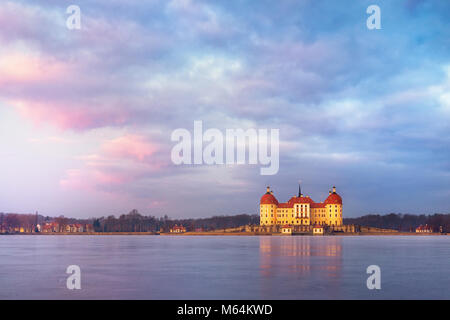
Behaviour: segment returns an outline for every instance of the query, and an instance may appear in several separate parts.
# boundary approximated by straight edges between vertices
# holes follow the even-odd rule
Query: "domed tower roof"
[[[271,204],[278,205],[278,201],[277,200],[270,190],[270,187],[267,187],[267,192],[262,196],[260,201],[260,205],[267,204]]]
[[[333,192],[330,191],[330,193],[326,200],[325,199],[324,204],[337,204],[342,205],[342,200],[341,196],[339,196],[336,192],[336,187],[333,187]]]
[[[315,202],[308,196],[303,196],[299,197],[292,197],[288,202],[288,203],[293,204],[297,203],[302,204],[312,204]]]

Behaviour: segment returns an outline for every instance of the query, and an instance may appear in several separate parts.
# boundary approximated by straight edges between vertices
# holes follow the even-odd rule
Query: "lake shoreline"
[[[175,233],[166,233],[144,232],[92,232],[70,233],[65,232],[61,233],[22,233],[0,234],[0,236],[17,235],[22,235],[27,236],[31,235],[44,236],[61,236],[65,235],[84,236],[107,236],[111,235],[118,236],[122,235],[145,236],[153,235],[168,236],[312,236],[312,234],[291,234],[286,235],[279,233],[265,233],[243,232],[197,232]],[[439,236],[448,236],[448,233],[424,233],[402,232],[375,232],[371,233],[367,232],[345,233],[338,232],[336,233],[325,234],[325,236]]]

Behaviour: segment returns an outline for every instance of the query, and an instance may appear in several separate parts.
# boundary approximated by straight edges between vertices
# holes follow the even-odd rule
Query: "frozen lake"
[[[0,299],[450,299],[450,236],[260,236],[46,236],[9,235],[0,237]],[[370,265],[378,265],[381,269],[381,290],[369,290],[366,285],[367,277],[366,268]],[[68,290],[66,285],[68,265],[78,265],[81,269],[81,290]]]

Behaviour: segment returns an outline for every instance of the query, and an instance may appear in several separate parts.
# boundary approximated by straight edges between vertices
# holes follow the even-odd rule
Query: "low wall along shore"
[[[324,226],[324,235],[415,235],[419,236],[428,235],[443,235],[440,233],[431,233],[399,232],[398,230],[369,227],[354,225],[345,225],[341,226]],[[178,234],[181,235],[237,235],[235,236],[245,235],[249,236],[254,235],[281,235],[281,226],[278,225],[272,226],[247,225],[245,226],[234,228],[219,229],[205,232],[189,232]],[[313,226],[293,226],[292,235],[313,235]],[[171,233],[161,233],[161,235],[175,235]]]
[[[252,225],[242,226],[242,227],[222,229],[206,232],[190,232],[185,234],[227,234],[231,233],[235,234],[239,233],[243,234],[258,235],[264,235],[281,234],[281,226],[279,225],[266,226]],[[345,225],[341,226],[325,226],[324,228],[325,234],[336,234],[340,233],[351,234],[355,234],[363,232],[366,233],[398,233],[397,230],[382,229],[376,228],[362,227],[354,225]],[[313,233],[313,226],[309,225],[299,225],[297,226],[292,226],[292,233],[300,235],[303,234],[307,235]]]

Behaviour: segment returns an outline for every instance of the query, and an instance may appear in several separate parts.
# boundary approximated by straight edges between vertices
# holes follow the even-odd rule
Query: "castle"
[[[342,207],[342,198],[336,192],[336,187],[329,191],[329,195],[324,202],[315,202],[308,196],[303,195],[299,186],[298,196],[294,196],[287,203],[279,203],[268,186],[267,191],[261,198],[260,203],[260,226],[283,225],[289,225],[293,226],[298,225],[307,226],[311,225],[332,226],[343,226]]]

